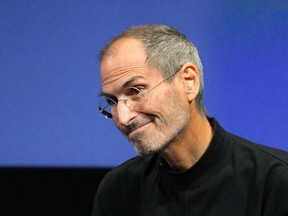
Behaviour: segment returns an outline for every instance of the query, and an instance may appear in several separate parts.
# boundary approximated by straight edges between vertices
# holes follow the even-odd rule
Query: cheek
[[[142,113],[152,114],[157,115],[163,111],[167,105],[165,104],[168,103],[163,100],[163,97],[153,97],[153,100],[151,97],[150,99],[146,101],[145,105],[142,111],[144,112]]]
[[[175,94],[171,89],[167,88],[164,90],[162,89],[158,91],[154,92],[153,93],[147,100],[148,104],[153,105],[153,104],[159,106],[165,107],[165,104],[169,103],[170,100],[172,95]]]
[[[155,118],[159,119],[163,119],[161,120],[162,122],[164,118],[171,113],[171,104],[172,104],[169,98],[167,98],[164,100],[163,98],[159,98],[157,99],[152,101],[152,100],[148,102],[147,103],[143,109],[144,110],[141,110],[142,113],[147,115],[151,115],[155,116]]]
[[[174,103],[178,103],[175,96],[176,94],[171,89],[167,89],[160,91],[160,88],[159,91],[149,95],[149,97],[145,98],[145,104],[143,108],[142,110],[141,108],[141,113],[148,115],[154,115],[158,117],[164,116],[168,113],[171,112],[171,105],[174,105],[175,107]]]

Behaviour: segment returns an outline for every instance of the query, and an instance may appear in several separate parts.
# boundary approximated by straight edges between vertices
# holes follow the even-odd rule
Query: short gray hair
[[[150,67],[156,68],[162,72],[164,77],[168,77],[170,75],[186,63],[190,63],[194,64],[197,68],[199,72],[200,78],[200,87],[199,92],[196,98],[196,104],[198,111],[202,114],[207,115],[203,100],[204,83],[203,74],[203,67],[197,50],[195,46],[187,39],[185,35],[173,28],[165,25],[144,25],[142,26],[138,26],[132,27],[115,37],[101,50],[100,55],[100,62],[102,61],[105,55],[109,54],[109,49],[113,43],[120,39],[125,38],[132,38],[139,39],[143,44],[145,48],[147,56],[147,62]]]

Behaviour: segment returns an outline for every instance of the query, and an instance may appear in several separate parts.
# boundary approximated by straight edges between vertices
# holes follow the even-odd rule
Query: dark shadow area
[[[94,168],[0,168],[0,191],[1,195],[0,214],[2,216],[13,216],[17,215],[30,216],[51,216],[74,216],[72,215],[82,216],[91,215],[94,197],[98,186],[101,180],[110,169]]]

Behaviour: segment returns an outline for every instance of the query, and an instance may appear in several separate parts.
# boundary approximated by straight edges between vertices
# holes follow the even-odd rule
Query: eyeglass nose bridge
[[[119,100],[118,98],[117,107],[120,101],[123,101],[126,106],[132,111],[134,110],[134,108],[129,102],[129,98],[120,98]]]

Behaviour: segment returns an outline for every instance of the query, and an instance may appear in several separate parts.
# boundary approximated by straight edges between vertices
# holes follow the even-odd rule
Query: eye
[[[129,96],[140,96],[142,92],[144,89],[144,87],[140,86],[138,87],[132,87],[128,88],[126,94]]]
[[[109,106],[113,106],[117,104],[117,98],[112,98],[106,97],[106,102],[107,102]]]

